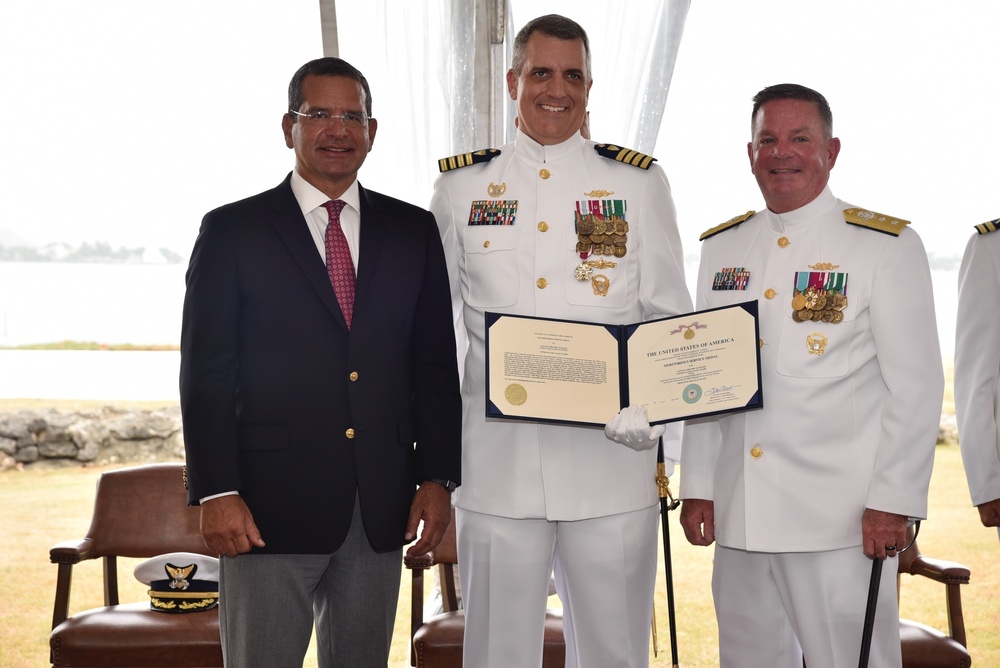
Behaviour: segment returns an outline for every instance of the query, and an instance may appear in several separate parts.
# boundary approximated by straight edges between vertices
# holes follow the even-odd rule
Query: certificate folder
[[[650,425],[759,408],[763,405],[761,383],[757,301],[749,302],[629,325],[614,325],[486,312],[486,417],[603,427],[622,407],[645,404]]]

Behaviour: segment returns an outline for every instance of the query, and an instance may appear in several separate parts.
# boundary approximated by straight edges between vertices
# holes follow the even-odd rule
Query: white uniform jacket
[[[601,156],[578,134],[558,145],[542,146],[520,132],[514,142],[501,147],[499,156],[484,164],[476,164],[442,174],[436,182],[431,207],[441,231],[450,276],[461,352],[463,337],[468,341],[463,380],[464,419],[462,484],[454,498],[458,508],[506,517],[575,520],[633,511],[653,505],[657,500],[655,451],[635,452],[606,438],[601,429],[486,418],[484,329],[486,311],[622,325],[691,311],[691,300],[684,281],[683,256],[668,179],[655,163],[648,171]],[[576,281],[573,270],[582,261],[576,250],[575,211],[578,203],[609,202],[623,211],[628,225],[626,256],[607,258],[618,265],[598,271],[610,280],[606,296],[597,295],[591,281]],[[516,214],[504,224],[477,224],[474,202],[504,200],[507,213],[516,201]],[[615,412],[593,417],[603,425]]]
[[[1000,232],[977,234],[969,240],[959,272],[959,296],[957,318],[954,380],[954,392],[960,444],[973,504],[977,505],[1000,498],[1000,431],[997,424],[1000,411],[1000,314]]]
[[[928,261],[918,234],[906,227],[898,237],[846,223],[844,211],[852,206],[835,198],[828,188],[802,208],[780,215],[765,210],[703,242],[697,290],[699,309],[758,300],[763,409],[685,425],[680,490],[682,498],[700,498],[714,501],[716,541],[725,547],[766,552],[811,552],[861,545],[861,517],[865,508],[924,518],[943,394],[943,377]],[[803,281],[814,272],[837,272],[846,284],[847,305],[839,322],[796,322],[791,304],[798,271]],[[717,273],[737,268],[750,272],[744,289],[712,289]]]

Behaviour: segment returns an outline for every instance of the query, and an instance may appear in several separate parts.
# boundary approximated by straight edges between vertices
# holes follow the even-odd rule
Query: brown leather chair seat
[[[455,583],[455,567],[458,562],[455,514],[453,509],[451,522],[441,542],[432,553],[418,558],[404,557],[404,564],[411,572],[411,665],[421,668],[461,668],[463,664],[464,611],[460,609]],[[565,664],[565,643],[563,633],[562,610],[549,609],[546,614],[544,629],[543,668],[563,668]],[[445,611],[425,621],[423,617],[424,593],[424,573],[435,566],[439,568],[442,604]]]
[[[91,525],[85,538],[58,543],[50,551],[50,560],[59,566],[50,641],[50,657],[54,668],[146,668],[157,667],[222,668],[222,657],[218,609],[172,614],[152,610],[149,600],[121,604],[119,598],[118,557],[147,558],[174,552],[189,552],[213,556],[200,535],[200,510],[187,505],[181,464],[154,464],[105,472],[99,479]],[[103,561],[104,606],[69,615],[73,565],[96,558]]]

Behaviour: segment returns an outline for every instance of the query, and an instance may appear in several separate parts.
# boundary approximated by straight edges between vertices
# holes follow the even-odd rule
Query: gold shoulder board
[[[438,164],[440,173],[442,173],[475,164],[483,163],[487,162],[500,155],[500,149],[490,148],[439,159]]]
[[[613,159],[617,161],[637,167],[647,171],[656,159],[652,157],[627,148],[623,148],[609,144],[595,144],[594,149],[603,157]]]
[[[728,229],[733,228],[744,222],[757,213],[755,210],[750,210],[706,231],[699,236],[699,241],[703,241],[708,238]]]
[[[997,230],[1000,223],[1000,218],[994,220],[979,224],[975,226],[976,229],[979,235],[983,235]]]
[[[853,225],[864,227],[894,236],[899,236],[905,226],[911,223],[909,221],[895,218],[882,214],[859,208],[850,208],[843,211],[846,222]]]

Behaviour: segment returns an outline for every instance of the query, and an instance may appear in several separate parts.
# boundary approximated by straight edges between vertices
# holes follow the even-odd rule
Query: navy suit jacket
[[[351,330],[347,328],[322,261],[290,186],[290,176],[276,188],[209,212],[204,219],[190,259],[182,327],[180,388],[190,503],[213,494],[236,490],[245,500],[267,546],[254,553],[333,553],[347,534],[357,489],[369,542],[377,552],[398,549],[404,542],[404,530],[416,485],[429,477],[460,481],[461,403],[447,272],[437,226],[430,212],[383,195],[360,188],[361,220],[356,300]]]

